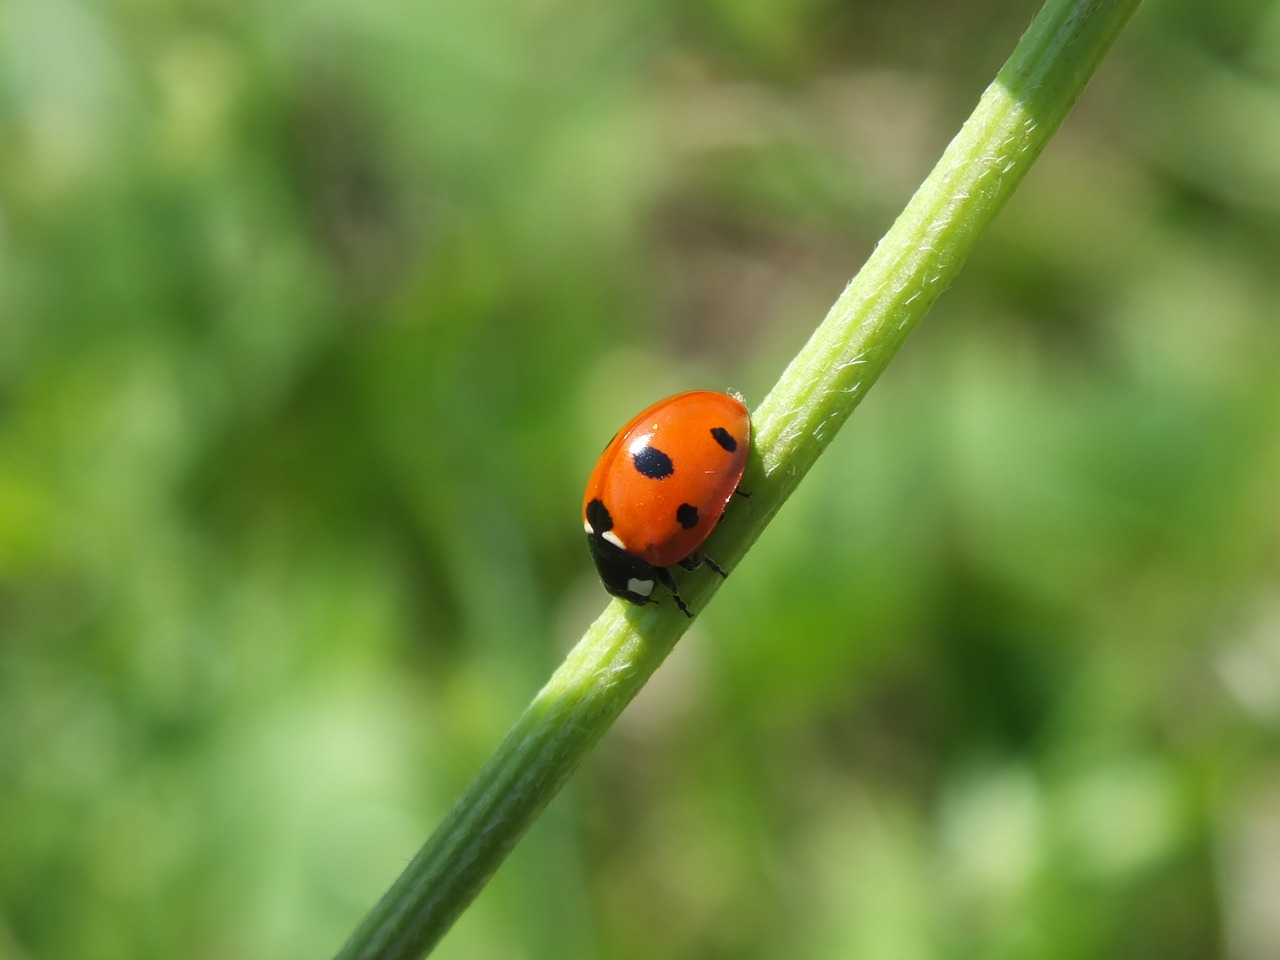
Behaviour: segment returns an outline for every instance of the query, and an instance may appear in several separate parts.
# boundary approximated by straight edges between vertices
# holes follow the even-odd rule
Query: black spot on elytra
[[[676,518],[683,529],[691,529],[697,525],[699,520],[699,515],[696,506],[686,503],[682,503],[678,508],[676,512]]]
[[[712,436],[721,447],[728,452],[734,452],[737,447],[737,442],[727,429],[720,427],[713,427],[710,432]]]
[[[642,475],[651,479],[660,480],[670,476],[674,471],[674,464],[669,456],[655,447],[647,446],[632,454],[632,460],[635,467]]]
[[[586,520],[595,534],[600,535],[612,529],[613,523],[611,516],[602,501],[598,498],[590,501],[587,505],[585,513]]]

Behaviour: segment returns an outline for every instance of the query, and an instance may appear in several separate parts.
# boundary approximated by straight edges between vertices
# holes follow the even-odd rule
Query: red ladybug
[[[685,616],[692,616],[667,568],[675,563],[690,571],[704,562],[723,578],[726,572],[697,550],[721,518],[743,475],[750,437],[750,416],[740,397],[711,391],[692,391],[661,400],[634,417],[610,441],[593,470],[584,494],[583,517],[588,546],[607,592],[641,606],[650,602],[655,583],[662,583]]]

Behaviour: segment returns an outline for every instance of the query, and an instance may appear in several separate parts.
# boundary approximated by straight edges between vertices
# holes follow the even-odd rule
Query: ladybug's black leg
[[[722,579],[727,578],[727,574],[714,560],[702,553],[696,551],[679,562],[679,565],[684,569],[692,571],[704,564],[720,576]]]
[[[692,614],[679,593],[677,585],[667,569],[663,567],[655,567],[653,568],[658,580],[667,590],[671,595],[677,606],[687,617],[692,618]]]
[[[703,554],[700,559],[713,571],[723,579],[727,579],[727,573],[713,559]]]
[[[750,499],[751,495],[750,493],[739,488],[735,488],[734,493],[735,495]]]

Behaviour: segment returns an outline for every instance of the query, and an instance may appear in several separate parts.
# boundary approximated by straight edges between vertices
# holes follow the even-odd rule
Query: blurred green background
[[[640,406],[679,388],[736,388],[758,401],[934,162],[1035,12],[1036,2],[628,2],[220,3],[215,0],[7,0],[0,8],[0,958],[327,958],[392,880],[603,603],[577,519],[582,483],[609,434]],[[1149,0],[978,253],[714,603],[437,952],[443,958],[1275,958],[1280,950],[1280,2]]]

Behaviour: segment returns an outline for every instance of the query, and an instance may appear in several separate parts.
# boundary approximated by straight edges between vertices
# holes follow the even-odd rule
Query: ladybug
[[[583,519],[588,546],[607,592],[638,605],[656,602],[651,596],[656,583],[662,583],[686,617],[691,615],[668,569],[673,563],[691,571],[704,563],[723,578],[726,572],[697,551],[724,514],[727,503],[736,492],[745,467],[750,436],[750,416],[740,396],[710,391],[691,391],[663,399],[634,416],[609,442],[589,478],[583,501]]]

